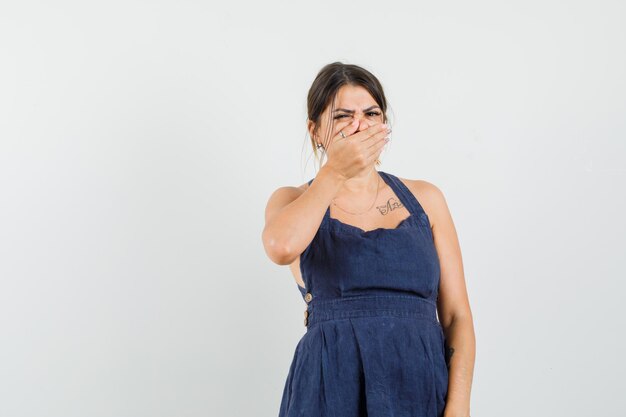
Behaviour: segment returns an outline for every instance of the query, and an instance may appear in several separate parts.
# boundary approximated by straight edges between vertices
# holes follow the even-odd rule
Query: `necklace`
[[[332,200],[332,204],[341,210],[349,214],[356,215],[360,215],[365,213],[371,210],[374,206],[377,200],[379,192],[380,178],[380,176],[378,176],[377,188],[375,197],[370,207],[366,210],[362,212],[358,213],[353,213],[346,210],[337,205],[334,198]]]

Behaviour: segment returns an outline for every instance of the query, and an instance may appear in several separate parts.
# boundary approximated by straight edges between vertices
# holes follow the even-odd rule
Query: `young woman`
[[[266,223],[262,237],[265,250],[273,262],[290,267],[306,304],[304,324],[308,329],[297,345],[284,387],[279,417],[365,416],[372,417],[406,416],[417,417],[468,417],[475,352],[473,324],[465,283],[460,249],[454,225],[441,190],[427,181],[404,179],[375,168],[390,131],[387,125],[387,105],[381,84],[374,75],[361,67],[335,62],[324,67],[318,74],[308,94],[308,127],[314,151],[320,150],[327,159],[314,178],[299,187],[281,187],[272,194],[266,207]]]

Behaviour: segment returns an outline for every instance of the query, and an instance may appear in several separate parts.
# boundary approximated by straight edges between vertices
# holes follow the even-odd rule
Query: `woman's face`
[[[309,120],[309,130],[311,137],[315,137],[316,143],[322,143],[326,149],[330,139],[337,134],[339,130],[353,122],[355,119],[359,121],[358,131],[364,130],[375,124],[382,123],[384,119],[382,111],[374,99],[365,88],[360,86],[344,85],[339,89],[337,94],[335,108],[332,115],[329,115],[331,108],[331,104],[326,108],[322,114],[320,120],[320,124],[315,135],[313,134],[314,124]]]

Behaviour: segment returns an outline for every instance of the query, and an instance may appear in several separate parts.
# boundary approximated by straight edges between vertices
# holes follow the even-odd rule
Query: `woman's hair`
[[[334,62],[324,66],[318,73],[309,90],[307,98],[307,116],[309,120],[315,123],[315,134],[319,130],[322,113],[330,105],[332,106],[328,115],[328,130],[324,138],[332,131],[333,123],[332,117],[335,106],[335,99],[339,89],[345,85],[360,86],[367,90],[379,106],[383,116],[383,123],[388,123],[387,110],[387,103],[382,86],[378,79],[371,73],[365,69],[356,65]],[[321,163],[318,153],[317,144],[313,136],[310,139],[316,159]]]

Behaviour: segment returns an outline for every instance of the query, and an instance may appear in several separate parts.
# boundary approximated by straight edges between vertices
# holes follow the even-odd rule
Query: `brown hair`
[[[347,85],[360,86],[366,89],[374,99],[381,110],[383,118],[383,123],[388,123],[387,110],[387,101],[381,84],[377,78],[371,73],[360,66],[338,62],[334,62],[324,66],[318,73],[309,90],[307,98],[307,119],[315,123],[315,134],[320,125],[321,115],[328,106],[332,104],[329,114],[328,130],[327,135],[331,131],[333,124],[332,112],[334,111],[335,99],[338,91],[342,86]],[[317,144],[314,138],[310,137],[311,142],[316,160],[320,161],[318,153]],[[377,159],[377,165],[381,163]]]

